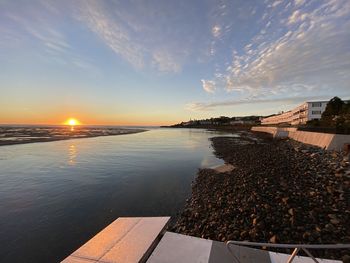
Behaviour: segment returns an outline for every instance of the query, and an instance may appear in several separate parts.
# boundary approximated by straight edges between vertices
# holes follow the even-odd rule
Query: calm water
[[[80,139],[52,142],[5,146],[0,147],[0,262],[57,262],[69,254],[107,225],[120,216],[151,216],[174,215],[182,208],[186,198],[190,195],[190,185],[199,167],[210,167],[224,163],[213,156],[209,138],[219,134],[202,130],[168,129],[155,129],[147,132],[137,134]]]

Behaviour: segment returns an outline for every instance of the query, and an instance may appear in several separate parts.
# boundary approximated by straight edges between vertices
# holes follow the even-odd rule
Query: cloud
[[[305,0],[295,0],[294,2],[295,6],[300,6],[304,4]]]
[[[63,54],[70,51],[71,47],[66,38],[63,34],[48,24],[45,18],[38,16],[31,23],[25,18],[19,15],[16,15],[12,13],[7,14],[8,19],[16,24],[23,29],[25,33],[30,35],[45,46],[46,49],[50,52],[58,54]],[[22,34],[21,38],[23,39],[24,37]]]
[[[142,68],[144,65],[144,59],[142,50],[142,46],[132,41],[127,29],[112,16],[110,16],[107,10],[103,5],[102,2],[94,1],[84,1],[80,6],[80,13],[78,19],[85,23],[89,28],[101,38],[107,46],[111,48],[114,52],[122,57],[136,68]]]
[[[292,96],[294,97],[278,98],[265,99],[253,98],[247,98],[239,100],[229,100],[214,102],[196,102],[188,103],[185,107],[186,110],[195,111],[208,111],[213,110],[216,108],[234,106],[244,105],[257,104],[280,103],[287,104],[292,104],[301,103],[306,101],[321,100],[327,100],[331,99],[327,96]]]
[[[288,18],[288,24],[293,24],[295,23],[304,21],[307,17],[308,15],[304,13],[300,13],[302,12],[299,10],[295,10],[297,11],[294,11],[292,15]]]
[[[213,81],[207,80],[203,80],[202,78],[201,83],[202,81],[202,86],[205,91],[209,93],[215,93],[216,87],[215,82]]]
[[[158,50],[160,51],[155,51],[153,54],[153,65],[155,65],[158,70],[162,72],[174,72],[176,73],[181,71],[181,67],[179,63],[176,62],[176,61],[169,52],[165,51],[162,51]]]
[[[275,7],[279,5],[284,1],[281,0],[277,0],[273,2],[275,3],[272,4],[272,7]]]
[[[18,49],[24,52],[30,46],[30,55],[45,62],[58,64],[66,66],[72,66],[79,69],[88,70],[94,74],[99,73],[99,71],[88,58],[80,56],[77,51],[73,46],[70,40],[59,25],[54,22],[61,13],[61,11],[51,0],[45,1],[38,1],[36,5],[28,4],[18,11],[15,4],[9,2],[7,7],[1,11],[5,12],[0,15],[5,23],[0,23],[0,32],[4,40],[11,40],[5,45],[0,45],[5,49],[13,50]],[[6,24],[5,30],[2,24]],[[14,27],[18,30],[13,30]]]
[[[194,46],[194,41],[201,41],[203,36],[198,37],[198,30],[194,30],[200,25],[193,17],[193,9],[183,10],[172,10],[172,4],[164,3],[154,5],[142,4],[134,2],[125,3],[109,1],[99,1],[87,0],[80,2],[77,19],[87,26],[91,31],[95,33],[104,44],[112,50],[120,57],[129,63],[137,69],[153,68],[161,72],[172,73],[179,73],[186,62],[191,53],[200,50],[200,45]],[[182,23],[191,24],[191,27],[186,27],[182,28]],[[178,8],[175,4],[174,8]]]
[[[307,14],[297,10],[291,15],[286,23],[286,28],[284,33],[274,41],[266,42],[264,38],[254,43],[256,47],[253,51],[252,46],[246,45],[246,53],[240,55],[235,54],[231,63],[226,72],[226,91],[238,91],[250,95],[266,94],[266,92],[282,93],[281,87],[291,87],[296,83],[310,86],[314,86],[318,89],[334,87],[345,90],[350,77],[350,19],[345,19],[348,14],[342,10],[350,10],[350,1],[339,1],[327,3]],[[342,22],[337,21],[342,18]]]
[[[212,29],[212,35],[215,37],[219,37],[221,33],[221,27],[217,25],[215,25]]]

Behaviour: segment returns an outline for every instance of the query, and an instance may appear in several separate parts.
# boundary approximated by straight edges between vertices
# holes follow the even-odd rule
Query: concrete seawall
[[[299,131],[295,128],[285,128],[273,127],[255,126],[250,129],[256,132],[262,132],[271,134],[275,138],[290,138],[297,141],[319,147],[324,148],[327,150],[335,150],[339,151],[343,150],[345,144],[350,143],[350,135],[335,134],[321,133],[315,132]]]

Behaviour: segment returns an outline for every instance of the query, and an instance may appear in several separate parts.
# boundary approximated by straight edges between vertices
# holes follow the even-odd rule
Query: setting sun
[[[77,120],[73,118],[71,118],[69,119],[63,124],[73,126],[80,125],[80,122]]]

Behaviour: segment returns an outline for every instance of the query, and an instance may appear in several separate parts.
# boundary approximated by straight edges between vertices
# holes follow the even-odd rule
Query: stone
[[[277,243],[277,237],[278,236],[274,235],[269,239],[270,243]]]
[[[341,223],[340,222],[338,219],[331,219],[330,221],[333,225],[337,225]]]
[[[294,209],[292,208],[291,207],[288,211],[288,212],[292,217],[294,214]]]

